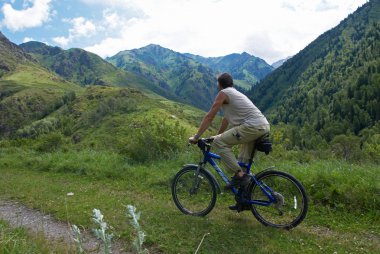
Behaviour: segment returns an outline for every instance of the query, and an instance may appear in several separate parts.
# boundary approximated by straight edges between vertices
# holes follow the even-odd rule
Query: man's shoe
[[[239,173],[242,171],[238,171],[238,172],[233,175],[229,184],[225,185],[224,189],[228,190],[232,188],[233,187],[238,188],[243,185],[243,186],[247,186],[249,183],[250,179],[249,175],[245,174],[245,172],[243,176],[239,176]]]
[[[250,205],[239,203],[235,204],[237,205],[230,205],[229,208],[231,210],[239,212],[246,210],[251,210],[251,209]]]
[[[230,204],[229,209],[234,211],[236,210],[239,210],[239,204],[238,203],[235,205],[231,205]]]
[[[229,184],[225,185],[224,188],[226,190],[228,190],[234,187],[238,189],[239,188],[243,188],[246,192],[248,189],[248,187],[251,181],[251,176],[247,174],[245,174],[241,177],[240,177],[236,175],[233,176],[232,179]]]

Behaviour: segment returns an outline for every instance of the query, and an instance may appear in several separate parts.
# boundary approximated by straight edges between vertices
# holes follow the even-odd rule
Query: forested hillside
[[[235,84],[240,87],[244,89],[248,90],[259,81],[271,72],[274,68],[267,63],[262,59],[251,55],[245,52],[241,54],[232,54],[220,57],[205,57],[189,54],[185,55],[213,69],[215,73],[230,72],[234,78]]]
[[[269,119],[275,124],[282,122],[294,125],[294,130],[290,136],[291,146],[310,148],[315,148],[325,141],[329,142],[341,134],[348,136],[353,135],[361,135],[361,141],[352,138],[351,143],[362,144],[378,138],[380,130],[380,36],[380,1],[372,0],[361,7],[354,13],[350,15],[336,27],[324,33],[299,53],[287,61],[251,90],[249,94],[255,104],[269,115]]]
[[[163,88],[176,96],[177,101],[185,102],[189,104],[205,110],[209,109],[217,92],[216,77],[215,73],[209,68],[177,52],[162,47],[158,45],[149,45],[139,49],[123,51],[114,56],[106,59],[111,63],[124,70],[129,71],[146,78],[155,84],[156,87]]]

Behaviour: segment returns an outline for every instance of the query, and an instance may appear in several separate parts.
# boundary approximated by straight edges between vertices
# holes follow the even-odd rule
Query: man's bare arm
[[[196,141],[207,129],[211,124],[214,118],[227,98],[229,98],[223,92],[219,92],[219,93],[215,99],[215,100],[210,110],[203,119],[201,124],[196,135],[195,134],[194,138]]]
[[[220,127],[218,133],[219,134],[223,133],[228,127],[229,123],[227,119],[224,117],[222,120],[221,126]]]

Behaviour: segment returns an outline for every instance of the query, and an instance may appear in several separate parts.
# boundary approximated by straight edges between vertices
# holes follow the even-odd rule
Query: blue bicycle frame
[[[268,206],[277,200],[276,199],[273,195],[273,191],[266,185],[260,181],[256,179],[255,175],[251,174],[253,180],[256,184],[269,199],[269,201],[259,200],[249,200],[244,203],[249,204],[253,204],[257,205]],[[203,152],[204,156],[204,158],[202,164],[205,165],[209,162],[223,180],[227,185],[231,182],[229,180],[213,159],[221,159],[221,157],[220,156],[205,149]],[[253,162],[253,160],[249,160],[251,161],[247,164],[246,164],[242,162],[238,162],[240,166],[247,169],[247,174],[250,174],[251,167]],[[238,195],[238,191],[236,188],[232,187],[231,189],[235,195],[236,196]]]

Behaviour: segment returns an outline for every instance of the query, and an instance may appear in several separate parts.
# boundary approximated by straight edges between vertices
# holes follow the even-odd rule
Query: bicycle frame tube
[[[216,162],[212,159],[220,159],[222,158],[218,155],[208,151],[204,151],[204,157],[203,164],[210,163],[211,165],[216,171],[226,184],[229,184],[230,182],[226,175],[223,172],[218,166]],[[233,187],[232,190],[235,195],[237,195],[238,191],[237,189]]]
[[[226,184],[229,184],[230,182],[229,180],[213,159],[220,159],[222,158],[218,155],[214,153],[208,151],[204,151],[204,157],[203,164],[210,163],[211,165],[216,171]],[[271,193],[272,191],[268,186],[264,185],[258,181],[257,181],[255,177],[253,177],[253,178],[255,182],[269,199],[271,201],[255,200],[250,200],[246,203],[265,206],[269,206],[271,203],[275,201],[275,199]],[[240,166],[246,168],[249,175],[252,164],[252,161],[251,161],[247,164],[246,164],[242,162],[238,162]],[[237,189],[233,187],[232,190],[235,195],[239,194]]]

